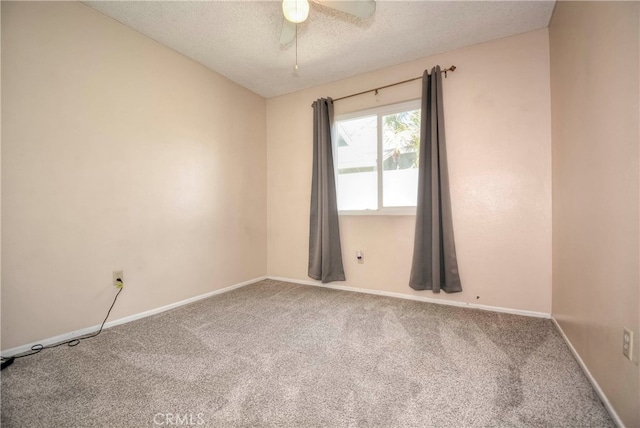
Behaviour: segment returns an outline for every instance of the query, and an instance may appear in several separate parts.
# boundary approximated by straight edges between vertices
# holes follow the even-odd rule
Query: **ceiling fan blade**
[[[317,3],[323,6],[333,9],[364,19],[368,18],[374,14],[376,9],[376,2],[373,0],[317,0]]]
[[[294,41],[295,37],[296,29],[296,24],[291,22],[284,18],[280,39],[280,45],[283,46],[289,45],[290,43]]]

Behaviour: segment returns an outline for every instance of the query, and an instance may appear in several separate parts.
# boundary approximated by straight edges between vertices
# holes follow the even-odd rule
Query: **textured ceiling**
[[[378,0],[373,18],[361,20],[313,3],[308,19],[298,27],[298,72],[294,71],[296,52],[295,43],[284,47],[279,44],[283,17],[280,1],[88,1],[84,3],[202,64],[260,95],[268,98],[470,45],[546,27],[553,11],[554,1],[391,1]]]

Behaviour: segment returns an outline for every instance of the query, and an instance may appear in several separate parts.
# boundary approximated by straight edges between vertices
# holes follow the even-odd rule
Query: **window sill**
[[[416,216],[416,207],[402,207],[400,208],[387,208],[380,210],[348,210],[338,211],[339,216]]]

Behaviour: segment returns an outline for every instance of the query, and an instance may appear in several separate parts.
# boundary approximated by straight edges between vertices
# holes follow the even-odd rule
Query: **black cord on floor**
[[[27,357],[34,355],[45,349],[55,348],[66,344],[71,347],[76,346],[83,340],[95,337],[101,333],[110,313],[114,306],[119,295],[124,289],[120,288],[113,301],[98,331],[94,333],[75,338],[70,340],[51,345],[44,346],[41,344],[36,344],[31,347],[31,352],[19,354],[9,357],[1,357],[1,370],[3,370],[14,362],[15,359]]]

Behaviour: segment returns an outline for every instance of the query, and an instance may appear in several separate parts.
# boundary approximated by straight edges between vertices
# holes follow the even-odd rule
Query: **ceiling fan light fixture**
[[[304,22],[307,18],[309,13],[309,5],[308,0],[283,0],[282,5],[283,12],[286,19],[291,22],[296,23]]]

